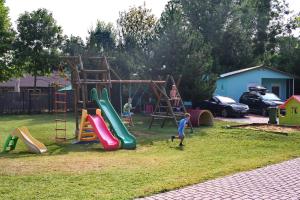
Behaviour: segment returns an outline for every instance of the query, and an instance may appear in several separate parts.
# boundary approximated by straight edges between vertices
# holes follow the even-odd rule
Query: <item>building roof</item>
[[[268,69],[274,71],[278,73],[284,74],[293,78],[295,78],[295,76],[286,72],[281,71],[270,67],[262,66],[264,65],[258,65],[260,66],[256,66],[248,68],[243,69],[230,72],[226,73],[220,75],[220,78],[223,78],[238,74],[249,71],[257,69],[262,68]]]
[[[300,104],[300,95],[295,95],[291,96],[287,101],[286,99],[285,103],[278,107],[281,109],[284,109],[289,102],[293,99],[299,102]]]
[[[37,87],[48,87],[53,84],[69,85],[70,83],[70,81],[66,80],[60,76],[59,76],[58,72],[55,72],[49,76],[37,76]],[[15,78],[3,83],[0,83],[0,87],[14,87],[19,84],[21,88],[24,87],[33,87],[34,85],[34,77],[30,75],[26,75],[23,77],[19,78]]]

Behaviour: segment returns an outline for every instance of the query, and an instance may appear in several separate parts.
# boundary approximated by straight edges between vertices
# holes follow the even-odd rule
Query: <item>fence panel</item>
[[[3,93],[5,94],[0,94],[0,112],[4,114],[7,113],[20,113],[24,112],[25,107],[27,107],[26,103],[27,102],[23,100],[26,98],[23,93]]]
[[[29,114],[47,112],[53,112],[54,106],[54,94],[52,88],[51,90],[50,88],[48,93],[35,94],[27,92],[12,92],[4,93],[0,94],[0,114],[22,114],[24,113]],[[74,104],[73,91],[67,91],[67,108],[68,112],[73,111]]]

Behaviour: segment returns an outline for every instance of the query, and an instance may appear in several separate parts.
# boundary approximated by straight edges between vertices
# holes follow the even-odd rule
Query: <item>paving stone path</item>
[[[292,160],[258,169],[247,172],[238,173],[234,175],[209,181],[180,189],[144,198],[142,200],[171,200],[175,199],[184,200],[241,200],[247,199],[260,200],[286,200],[284,199],[293,200],[300,200],[300,158]]]

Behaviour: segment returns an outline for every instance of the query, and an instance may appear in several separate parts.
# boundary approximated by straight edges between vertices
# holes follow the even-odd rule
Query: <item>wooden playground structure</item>
[[[78,136],[80,115],[82,109],[91,110],[96,110],[95,106],[89,98],[89,90],[95,87],[100,95],[103,88],[107,88],[109,94],[114,83],[125,84],[143,84],[147,85],[151,88],[157,99],[154,111],[151,115],[151,121],[149,127],[150,129],[156,122],[160,122],[160,126],[163,128],[167,120],[172,120],[177,127],[178,125],[178,120],[184,116],[187,111],[185,107],[179,92],[177,89],[180,83],[180,79],[177,84],[172,76],[167,76],[166,80],[122,80],[118,74],[110,67],[106,57],[92,57],[88,58],[93,64],[93,69],[89,69],[84,66],[81,56],[66,56],[61,58],[71,68],[71,81],[74,94],[74,107],[76,122],[76,137]],[[176,85],[177,95],[179,103],[175,108],[173,105],[170,98],[167,93],[168,83]],[[112,79],[110,75],[114,75],[117,79]],[[190,122],[189,126],[192,131],[192,125]]]
[[[54,98],[54,104],[55,124],[55,140],[58,141],[66,141],[67,139],[67,92],[64,90],[60,90],[65,87],[67,85],[60,83],[58,79],[55,83]],[[67,79],[63,72],[63,68],[59,65],[59,71],[64,78]]]

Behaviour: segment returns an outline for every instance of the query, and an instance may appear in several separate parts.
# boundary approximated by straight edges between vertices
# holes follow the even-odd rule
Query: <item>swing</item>
[[[133,108],[130,108],[128,113],[123,112],[124,110],[123,111],[123,106],[122,102],[123,94],[122,90],[123,88],[121,82],[120,85],[120,106],[121,116],[124,124],[132,126],[134,126],[132,117],[132,113],[129,111]],[[132,103],[132,101],[137,92],[137,90],[135,93],[132,98],[131,97],[131,84],[130,84],[128,93],[129,93],[128,97],[129,98],[127,99],[131,98],[131,103]],[[126,105],[125,103],[124,107]]]

